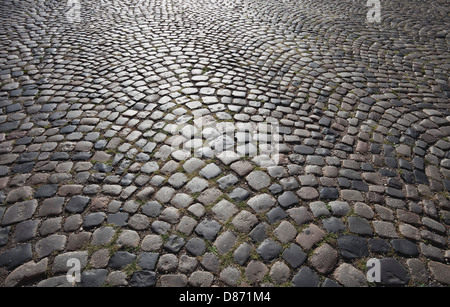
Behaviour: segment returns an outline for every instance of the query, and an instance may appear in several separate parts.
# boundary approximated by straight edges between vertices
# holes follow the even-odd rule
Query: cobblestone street
[[[381,0],[381,22],[367,22],[369,8],[364,0],[3,0],[0,9],[0,286],[88,286],[170,287],[175,286],[322,286],[450,286],[450,276],[450,4],[450,0]],[[376,281],[368,279],[371,258],[377,259]],[[79,12],[67,6],[68,2],[79,4]],[[72,282],[68,277],[78,276],[77,265],[82,280]]]

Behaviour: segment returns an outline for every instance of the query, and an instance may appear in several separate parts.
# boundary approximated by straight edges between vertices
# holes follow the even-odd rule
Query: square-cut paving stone
[[[305,262],[307,258],[307,254],[303,252],[303,251],[300,246],[294,243],[291,243],[288,248],[285,249],[282,255],[283,259],[293,268],[295,269],[299,267]]]
[[[223,199],[215,205],[211,209],[215,218],[220,222],[222,223],[226,223],[229,219],[237,213],[238,209],[234,204],[224,199]]]
[[[24,281],[30,280],[37,279],[44,277],[48,267],[48,258],[46,258],[36,263],[33,261],[28,262],[19,267],[15,270],[9,274],[5,280],[4,287],[14,287],[20,285]]]
[[[374,217],[374,213],[371,207],[363,203],[359,202],[357,203],[355,203],[354,208],[356,214],[364,218],[371,219]]]
[[[203,239],[202,239],[198,237],[195,237],[191,239],[186,243],[185,247],[188,252],[195,256],[201,256],[206,250],[206,245]]]
[[[159,253],[145,252],[143,252],[139,254],[137,258],[138,262],[138,264],[142,269],[147,270],[154,270],[156,266],[159,257]]]
[[[150,202],[146,202],[141,208],[142,212],[143,213],[148,216],[152,217],[156,217],[161,213],[162,207],[160,203],[156,201],[148,201]]]
[[[256,242],[262,242],[267,236],[267,231],[269,226],[267,223],[263,222],[261,222],[255,227],[253,229],[249,234],[253,241]]]
[[[199,203],[192,204],[194,205],[189,206],[188,211],[193,214],[197,217],[199,218],[203,216],[206,212],[204,206]]]
[[[11,227],[9,226],[7,227],[0,228],[0,246],[2,246],[6,245],[9,239],[9,233],[11,229]],[[36,226],[37,228],[37,225]]]
[[[450,283],[450,266],[446,264],[441,263],[434,261],[430,261],[428,264],[428,268],[429,268],[432,275],[438,281],[444,284],[449,285]]]
[[[7,250],[0,253],[0,267],[6,266],[7,270],[12,270],[23,263],[32,259],[32,245],[29,243],[25,244],[19,244],[12,248]]]
[[[115,231],[113,227],[112,227],[106,226],[108,227],[104,227],[96,229],[93,233],[91,244],[94,245],[106,245],[110,243],[116,231]]]
[[[102,192],[107,195],[115,196],[119,196],[122,191],[122,187],[120,185],[112,184],[106,184],[102,186]]]
[[[194,200],[189,194],[183,193],[178,193],[174,195],[175,196],[171,199],[170,203],[176,207],[180,209],[185,208],[191,205],[194,201]]]
[[[340,236],[337,240],[340,252],[342,256],[349,259],[360,258],[368,256],[368,250],[367,243],[365,239],[361,237],[350,235]]]
[[[180,221],[181,222],[177,225],[176,229],[182,233],[188,236],[193,232],[195,227],[197,226],[198,222],[194,219],[188,216],[183,216]]]
[[[165,175],[169,175],[174,173],[178,168],[180,164],[177,162],[173,160],[167,161],[161,169],[161,173],[162,173]]]
[[[38,205],[38,201],[34,199],[32,200],[22,202],[9,206],[3,216],[2,221],[2,225],[9,225],[26,220],[31,218],[35,212]]]
[[[35,195],[36,198],[46,198],[51,197],[55,195],[58,189],[58,185],[56,184],[52,184],[50,185],[43,185],[37,188]]]
[[[183,164],[183,168],[186,172],[190,174],[195,172],[205,166],[205,162],[195,157],[188,160]]]
[[[270,239],[265,239],[260,245],[257,249],[257,253],[261,256],[265,263],[270,263],[278,257],[282,250],[282,246],[277,242]]]
[[[343,200],[352,201],[359,201],[363,202],[364,200],[363,196],[362,196],[361,192],[360,192],[356,190],[343,189],[342,191],[341,189],[341,197]]]
[[[250,212],[245,210],[243,210],[237,215],[233,218],[232,223],[236,228],[239,231],[243,233],[248,233],[252,229],[254,225],[256,225],[258,221],[257,217]]]
[[[387,253],[391,251],[393,249],[392,248],[388,241],[387,241],[383,239],[376,238],[374,239],[368,239],[368,245],[371,252],[376,253]]]
[[[315,188],[311,187],[303,187],[297,191],[297,194],[301,199],[306,200],[313,200],[318,198],[319,197],[319,193]]]
[[[240,159],[240,157],[236,152],[232,151],[224,151],[217,155],[217,157],[223,164],[228,165]]]
[[[280,223],[280,225],[274,230],[274,234],[280,242],[285,243],[289,242],[295,238],[297,234],[297,230],[296,229],[291,223],[287,221],[284,221]]]
[[[185,186],[186,192],[191,193],[198,193],[203,191],[209,186],[209,182],[206,180],[202,178],[198,177],[194,177],[193,179],[188,182]]]
[[[50,218],[43,221],[39,229],[39,234],[42,236],[46,236],[50,234],[52,234],[58,231],[61,227],[62,217],[53,217],[55,218]]]
[[[338,254],[329,244],[325,243],[316,249],[315,250],[309,261],[312,267],[322,274],[327,274],[333,271],[338,261]]]
[[[294,147],[294,151],[297,153],[305,155],[310,155],[314,153],[314,148],[306,145],[297,145]]]
[[[176,190],[170,187],[163,187],[157,191],[154,196],[156,200],[162,203],[168,203],[176,193]]]
[[[245,161],[238,161],[231,164],[230,168],[234,171],[239,175],[241,176],[245,176],[251,172],[254,168],[249,162]]]
[[[72,213],[80,213],[84,211],[90,201],[90,198],[85,196],[77,195],[72,197],[65,207],[65,210]]]
[[[418,255],[419,251],[417,245],[410,241],[405,239],[392,239],[391,242],[392,246],[396,252],[408,257],[414,257]]]
[[[315,225],[311,224],[306,228],[297,236],[296,241],[299,245],[305,249],[310,249],[317,243],[322,240],[322,239],[325,235],[325,232]]]
[[[292,191],[285,191],[283,194],[278,197],[278,203],[279,203],[281,207],[286,208],[296,205],[299,203],[299,200]]]
[[[391,238],[397,238],[398,236],[397,232],[396,232],[394,224],[389,222],[379,221],[372,221],[376,233],[382,237]]]
[[[231,187],[239,182],[239,180],[236,176],[232,174],[229,174],[221,178],[217,181],[218,184],[220,189],[225,190]]]
[[[320,199],[326,199],[330,200],[339,198],[339,194],[338,189],[331,187],[322,187],[319,193]]]
[[[366,219],[358,217],[353,216],[349,216],[347,220],[350,231],[357,234],[368,235],[373,235],[373,230],[371,225]]]
[[[82,193],[84,187],[82,186],[84,185],[77,185],[67,184],[69,185],[64,185],[59,188],[58,191],[58,195],[61,196],[67,196],[78,195]]]
[[[76,233],[71,233],[68,238],[68,242],[66,246],[66,250],[70,251],[74,251],[82,249],[82,248],[88,244],[90,239],[92,235],[90,232],[88,232],[82,231],[84,232]]]
[[[157,162],[151,161],[153,162],[148,162],[144,164],[141,168],[141,172],[148,174],[156,172],[158,169],[159,171],[159,166]]]
[[[343,263],[334,271],[333,276],[338,282],[347,287],[363,287],[367,285],[367,279],[365,274],[350,264],[346,263]]]
[[[203,168],[202,169],[199,173],[199,174],[207,179],[211,179],[216,177],[222,173],[222,171],[220,167],[214,163],[210,163]]]
[[[217,221],[213,220],[208,220],[206,219],[199,223],[195,229],[195,232],[203,237],[208,240],[213,241],[222,227]]]
[[[323,226],[324,229],[328,232],[334,233],[338,233],[342,232],[346,230],[346,227],[342,220],[339,218],[334,217],[330,217],[322,220]]]
[[[237,240],[237,236],[231,231],[228,230],[218,236],[214,243],[214,245],[217,249],[217,250],[220,255],[224,255],[230,251],[231,251],[234,246],[235,245]]]
[[[247,175],[246,179],[250,187],[254,188],[253,189],[258,191],[262,189],[266,188],[270,185],[271,181],[270,176],[266,173],[262,171],[254,171]]]
[[[86,251],[75,251],[73,252],[69,252],[61,254],[56,256],[53,262],[52,271],[53,273],[57,273],[66,272],[72,267],[67,265],[68,264],[70,259],[75,259],[79,261],[80,267],[82,270],[87,264],[88,256],[88,252]]]
[[[180,217],[180,213],[178,209],[173,207],[166,207],[161,213],[159,216],[159,219],[163,221],[167,222],[171,224],[175,224],[178,222]]]
[[[251,195],[251,193],[247,190],[239,187],[234,189],[233,190],[229,195],[230,198],[237,201],[243,201],[248,199]]]
[[[330,215],[330,211],[329,211],[327,206],[324,202],[320,201],[316,201],[309,204],[310,209],[315,217],[326,216]]]
[[[293,278],[291,282],[292,283],[294,287],[318,287],[320,282],[320,281],[317,275],[313,270],[306,266],[302,268],[298,271],[298,272]]]
[[[143,230],[147,229],[150,225],[150,223],[149,219],[146,215],[140,214],[133,214],[128,221],[128,226],[133,229],[138,230]],[[163,223],[165,222],[160,222]]]
[[[213,188],[209,188],[201,193],[197,198],[197,200],[201,203],[206,206],[214,203],[222,194],[222,193],[219,189]]]
[[[344,216],[348,213],[350,212],[350,207],[348,203],[347,202],[337,201],[332,201],[334,202],[330,202],[329,205],[330,206],[333,213],[333,215],[340,216]]]
[[[99,287],[104,284],[108,275],[108,270],[104,269],[96,269],[92,270],[85,270],[82,272],[80,285],[83,287]]]
[[[63,250],[67,239],[66,236],[62,235],[54,234],[38,241],[35,246],[36,253],[38,258],[42,258],[47,256],[51,254],[51,253],[55,251],[59,251]]]
[[[103,212],[94,212],[96,213],[91,213],[85,216],[84,219],[83,224],[83,228],[87,229],[95,227],[101,225],[101,224],[106,218],[106,214]]]
[[[307,207],[295,207],[290,209],[286,210],[286,212],[298,225],[302,225],[306,223],[311,222],[313,219],[313,215],[308,211]]]
[[[6,201],[8,203],[15,203],[19,201],[25,200],[33,198],[33,188],[29,186],[26,186],[18,188],[12,190],[7,194]]]
[[[269,269],[267,267],[264,263],[260,261],[252,260],[247,266],[245,271],[245,275],[248,279],[250,282],[255,283],[261,282],[264,276],[268,273]]]
[[[169,177],[168,182],[171,185],[176,189],[180,189],[187,181],[187,178],[185,174],[181,173],[176,173]]]
[[[390,61],[378,61],[369,74],[358,70],[360,63],[353,58],[343,59],[339,53],[328,54],[322,40],[309,49],[311,37],[303,36],[305,44],[292,48],[299,39],[296,35],[282,36],[275,22],[259,33],[251,18],[245,23],[203,18],[200,38],[206,46],[185,45],[185,38],[193,35],[188,21],[152,23],[153,39],[114,56],[122,66],[105,66],[97,48],[109,53],[128,29],[117,28],[107,45],[85,44],[86,55],[62,60],[58,52],[70,48],[70,44],[35,48],[46,33],[41,29],[49,15],[33,1],[22,1],[25,11],[34,10],[43,20],[35,23],[14,18],[16,7],[7,1],[2,6],[4,28],[16,29],[18,24],[24,27],[11,40],[11,48],[2,49],[0,115],[0,272],[6,286],[67,285],[63,275],[41,280],[48,273],[60,273],[68,257],[86,256],[83,245],[101,242],[100,249],[86,258],[92,268],[83,272],[81,286],[123,285],[140,286],[191,286],[244,285],[242,278],[253,286],[266,286],[268,279],[275,285],[315,286],[321,285],[368,286],[362,265],[369,257],[396,254],[396,259],[382,259],[382,285],[410,285],[409,276],[415,284],[449,285],[448,247],[449,204],[440,191],[450,190],[449,115],[444,106],[449,97],[450,87],[445,83],[447,64],[441,53],[448,37],[448,20],[430,20],[428,29],[438,29],[419,44],[393,36],[397,46],[384,44],[383,52],[398,52],[402,59],[388,83],[385,75]],[[139,250],[138,238],[150,232],[159,240],[150,264],[140,263],[137,252],[130,264],[141,266],[136,272],[112,271],[108,267],[111,245],[123,244],[121,235],[133,235],[119,255]],[[305,25],[288,18],[292,8],[280,4],[277,13],[289,29],[296,22],[298,32],[308,33],[314,11],[304,9]],[[430,59],[430,65],[444,70],[425,69],[406,83],[395,77],[409,71],[416,57]],[[205,218],[222,226],[212,242],[193,232]],[[346,49],[351,25],[359,16],[348,14],[350,24],[337,20],[342,40],[335,42],[336,50]],[[407,31],[414,34],[420,23],[398,5],[392,14],[412,25]],[[80,41],[83,31],[67,31],[52,32],[53,41]],[[28,54],[29,48],[46,57],[56,56],[56,65],[36,66]],[[415,4],[418,11],[445,11],[445,1],[434,1],[431,8],[426,1]],[[246,36],[234,37],[244,29],[262,35],[258,48],[247,48],[254,43]],[[415,86],[425,78],[439,83],[422,100],[422,89]],[[200,16],[209,8],[190,0],[189,13]],[[165,7],[163,18],[177,14],[181,1]],[[363,242],[350,236],[366,240],[371,255],[352,251]],[[235,47],[225,57],[211,40]],[[149,56],[150,62],[143,66],[136,60],[155,48],[159,51]],[[316,241],[302,230],[310,231],[329,234]],[[339,246],[358,257],[350,261],[339,253]],[[138,45],[146,28],[132,28]],[[182,255],[183,241],[192,242],[185,250],[197,257]],[[173,259],[167,272],[158,259]],[[270,10],[266,1],[260,1],[262,16]],[[378,30],[368,27],[363,32],[372,38]],[[286,252],[269,254],[279,243]],[[316,24],[326,24],[326,14],[315,19]],[[237,31],[218,32],[226,24]],[[107,203],[95,200],[101,197],[115,198]],[[61,247],[59,236],[67,236],[67,242]],[[369,58],[378,50],[365,49]],[[218,168],[199,174],[206,166]],[[114,9],[127,6],[117,0]],[[234,65],[247,59],[252,65]],[[98,20],[96,25],[102,30],[104,20]],[[335,263],[334,248],[341,258]]]
[[[255,196],[248,200],[247,205],[251,207],[254,211],[258,213],[267,211],[273,207],[275,205],[276,201],[270,194],[264,193],[265,194],[260,194]]]
[[[240,265],[245,265],[250,256],[250,253],[252,249],[252,245],[246,242],[245,242],[241,244],[240,244],[238,248],[233,252],[233,257],[234,261]]]
[[[407,270],[398,260],[391,258],[384,258],[379,260],[379,264],[381,272],[380,273],[380,284],[388,286],[401,286],[406,284],[410,281],[410,276]]]
[[[279,206],[276,207],[271,209],[266,215],[267,218],[269,223],[272,224],[273,224],[285,219],[287,216],[286,212]]]

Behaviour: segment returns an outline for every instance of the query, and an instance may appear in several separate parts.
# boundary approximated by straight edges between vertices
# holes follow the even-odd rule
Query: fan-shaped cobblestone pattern
[[[2,286],[212,286],[277,285],[304,286],[367,286],[367,262],[371,257],[381,260],[381,285],[449,285],[450,277],[448,236],[450,215],[449,9],[449,1],[381,1],[381,23],[368,23],[365,18],[369,9],[364,1],[187,0],[121,0],[81,1],[79,20],[74,20],[65,1],[5,1],[1,5],[0,92],[0,281]],[[65,278],[73,257],[80,261],[82,282],[72,284]]]

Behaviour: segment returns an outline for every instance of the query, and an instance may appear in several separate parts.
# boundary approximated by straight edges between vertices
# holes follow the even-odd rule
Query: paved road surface
[[[368,8],[365,1],[187,0],[109,0],[71,1],[74,6],[68,9],[65,1],[2,1],[0,9],[0,286],[52,286],[71,285],[65,275],[80,270],[81,280],[76,286],[207,286],[280,285],[287,286],[450,285],[449,247],[450,203],[450,66],[449,1],[381,1],[381,23],[367,23]],[[366,281],[370,258],[377,259],[373,272],[376,283]]]

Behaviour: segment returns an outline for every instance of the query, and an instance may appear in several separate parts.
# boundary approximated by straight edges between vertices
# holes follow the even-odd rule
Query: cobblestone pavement
[[[76,286],[226,286],[261,285],[288,286],[449,285],[450,166],[449,1],[382,0],[381,23],[366,23],[368,8],[365,1],[185,0],[81,0],[79,21],[63,0],[3,1],[0,10],[0,286],[71,286],[65,273],[81,265],[81,282]],[[380,279],[376,284],[366,280],[369,258],[377,258]]]

